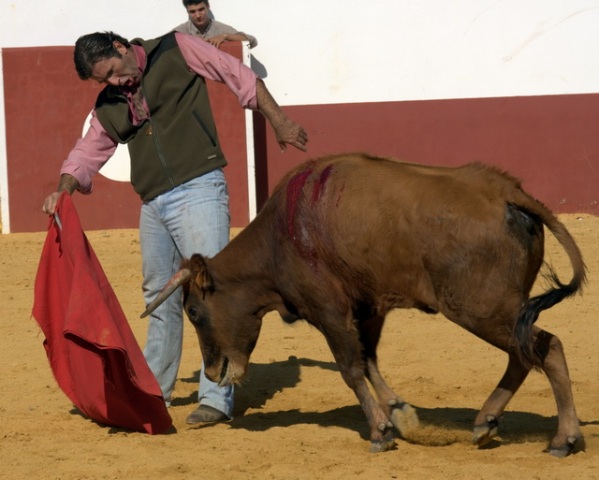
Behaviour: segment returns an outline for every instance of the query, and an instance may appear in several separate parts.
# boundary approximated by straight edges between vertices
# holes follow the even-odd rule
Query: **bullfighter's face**
[[[136,56],[132,49],[127,47],[115,40],[114,45],[117,55],[100,60],[93,65],[91,78],[102,84],[117,86],[132,87],[140,83],[141,73],[137,64]]]
[[[250,356],[256,344],[260,331],[262,323],[261,317],[246,307],[252,304],[249,299],[243,299],[243,294],[230,291],[226,292],[219,291],[217,287],[210,291],[199,287],[197,282],[191,281],[185,289],[185,310],[197,333],[204,363],[204,370],[207,377],[222,386],[238,383],[247,372]]]

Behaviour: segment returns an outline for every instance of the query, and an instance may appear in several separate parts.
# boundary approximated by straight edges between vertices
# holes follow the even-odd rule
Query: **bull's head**
[[[194,253],[192,258],[183,262],[180,271],[175,274],[141,316],[142,318],[148,315],[162,303],[181,285],[184,290],[184,307],[188,317],[195,328],[201,348],[206,377],[222,386],[238,382],[246,374],[250,356],[255,346],[261,327],[262,319],[255,307],[256,298],[252,298],[250,289],[244,288],[244,284],[229,281],[227,287],[210,273],[208,259]]]

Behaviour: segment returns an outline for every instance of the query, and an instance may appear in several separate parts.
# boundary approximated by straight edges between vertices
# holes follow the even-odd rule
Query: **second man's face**
[[[209,22],[210,19],[209,14],[210,10],[207,4],[203,2],[198,4],[186,6],[189,18],[196,28],[200,29],[205,27]]]

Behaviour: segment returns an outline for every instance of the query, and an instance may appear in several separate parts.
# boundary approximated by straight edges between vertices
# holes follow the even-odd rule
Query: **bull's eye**
[[[198,313],[198,309],[194,305],[190,305],[187,309],[187,312],[189,317],[191,321],[195,321],[197,319]]]

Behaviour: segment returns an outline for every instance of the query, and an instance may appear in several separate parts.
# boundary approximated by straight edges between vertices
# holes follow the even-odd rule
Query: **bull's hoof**
[[[406,437],[411,432],[415,430],[419,427],[419,420],[415,409],[408,403],[393,400],[388,403],[392,407],[390,418],[393,424],[403,437]]]
[[[577,452],[584,451],[586,447],[584,437],[580,436],[576,437],[572,436],[567,438],[567,440],[565,444],[558,447],[549,447],[546,451],[551,455],[558,458],[563,458],[569,455]]]
[[[396,445],[392,432],[388,432],[383,436],[382,440],[375,440],[371,441],[370,452],[373,453],[379,453],[395,449]]]
[[[486,419],[486,423],[479,425],[475,425],[473,432],[472,442],[480,447],[484,446],[491,442],[497,434],[498,426],[498,420],[495,416],[491,415],[487,415]]]
[[[396,448],[395,440],[394,435],[393,426],[390,421],[378,424],[377,431],[371,436],[371,440],[370,453],[379,453],[391,450]]]

